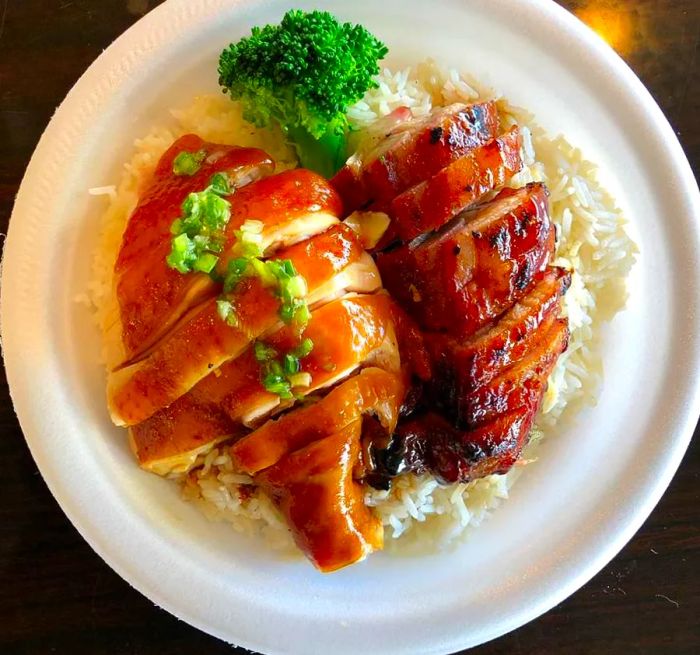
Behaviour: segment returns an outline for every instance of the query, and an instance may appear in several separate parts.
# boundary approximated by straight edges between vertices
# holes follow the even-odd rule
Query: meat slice
[[[509,413],[500,415],[494,420],[472,431],[461,431],[440,414],[428,413],[409,420],[399,426],[388,449],[375,454],[375,479],[384,475],[388,477],[407,471],[422,473],[428,471],[444,483],[466,482],[497,473],[505,473],[514,465],[527,442],[536,412],[529,408],[520,408]]]
[[[279,299],[256,276],[243,280],[229,297],[238,318],[238,327],[230,326],[219,318],[215,298],[206,301],[194,309],[141,360],[110,373],[108,380],[108,405],[113,421],[118,425],[133,425],[143,421],[184,394],[209,373],[227,361],[236,358],[256,339],[279,328]],[[312,308],[350,291],[370,292],[380,288],[380,278],[372,260],[362,249],[351,229],[337,224],[324,233],[278,253],[279,258],[291,260],[299,274],[305,278],[308,289],[307,301]]]
[[[243,436],[246,431],[243,425],[232,421],[223,409],[217,405],[212,397],[203,403],[199,398],[186,394],[141,423],[129,428],[129,438],[131,449],[141,467],[153,473],[164,476],[176,473],[187,473],[195,464],[199,456],[207,453],[220,442]]]
[[[324,306],[313,312],[303,336],[312,339],[314,346],[310,354],[302,360],[303,370],[311,375],[309,387],[298,390],[303,395],[310,394],[338,383],[360,367],[373,365],[395,373],[400,372],[401,360],[392,315],[392,300],[387,295],[358,295],[352,294]],[[238,375],[247,377],[247,381],[224,399],[222,405],[232,419],[241,421],[247,425],[252,425],[280,406],[280,397],[266,391],[260,382],[259,366],[251,352],[244,361],[237,360],[229,366],[236,366]],[[282,353],[290,350],[299,342],[294,329],[286,327],[266,339],[265,343]]]
[[[169,240],[171,223],[180,215],[182,203],[189,193],[202,190],[207,187],[213,174],[225,171],[233,187],[238,188],[271,174],[274,169],[274,163],[266,153],[257,149],[228,146],[206,142],[192,133],[178,138],[163,155],[156,166],[152,179],[142,192],[137,206],[130,217],[125,230],[115,267],[116,273],[121,273],[148,256],[165,238]],[[196,153],[202,149],[207,155],[194,175],[174,175],[173,170],[173,161],[182,152]]]
[[[538,409],[546,387],[546,382],[559,357],[567,349],[569,336],[567,319],[554,320],[552,316],[551,326],[548,320],[543,324],[533,340],[531,347],[521,360],[507,368],[500,374],[485,384],[473,390],[464,397],[459,399],[459,417],[462,423],[472,426],[477,426],[522,407]]]
[[[514,305],[492,325],[486,326],[466,341],[443,334],[426,334],[425,339],[435,370],[433,384],[435,400],[453,416],[458,406],[458,399],[464,397],[474,389],[489,382],[506,368],[526,355],[531,348],[537,332],[544,323],[553,321],[560,311],[561,299],[570,284],[571,274],[560,268],[548,268],[523,298]]]
[[[342,211],[342,203],[337,193],[323,177],[307,169],[292,169],[260,180],[237,191],[227,199],[231,202],[231,216],[226,228],[226,240],[219,264],[220,271],[224,274],[228,260],[236,256],[235,246],[238,240],[237,232],[248,221],[259,221],[261,230],[259,245],[265,257],[271,256],[279,247],[288,247],[323,232],[338,221]]]
[[[518,129],[514,127],[511,131],[475,149],[448,165],[428,179],[408,189],[392,201],[389,212],[398,235],[403,241],[407,242],[426,232],[440,228],[463,210],[476,202],[489,192],[503,185],[522,168],[521,141]]]
[[[268,392],[261,382],[261,364],[256,360],[253,348],[249,348],[243,355],[226,363],[198,383],[187,393],[143,422],[130,429],[132,448],[142,467],[160,474],[186,471],[194,462],[197,456],[231,435],[242,434],[240,424],[251,425],[278,408],[291,405],[294,401],[282,401],[278,395]],[[312,352],[301,360],[303,370],[312,376],[309,386],[294,390],[299,398],[337,383],[351,374],[360,366],[375,365],[391,371],[399,372],[400,360],[392,316],[393,303],[387,295],[355,295],[351,294],[321,307],[313,312],[303,336],[312,340],[314,345]],[[286,326],[266,338],[265,343],[283,354],[298,346],[299,337],[294,327]]]
[[[530,285],[546,267],[554,250],[555,234],[548,215],[547,190],[543,184],[535,183],[517,190],[505,189],[493,201],[453,222],[443,231],[419,243],[414,242],[378,256],[377,261],[385,287],[406,311],[414,317],[424,329],[451,334],[462,337],[471,335],[499,315],[525,294]]]
[[[398,419],[406,388],[403,376],[376,368],[366,368],[358,375],[347,380],[315,404],[289,412],[279,419],[269,421],[260,428],[231,446],[231,456],[236,466],[249,474],[254,474],[277,463],[282,457],[311,443],[342,430],[366,414],[374,414],[387,432],[393,432]]]
[[[517,460],[527,440],[536,415],[540,408],[549,377],[560,356],[567,348],[569,338],[568,319],[558,317],[561,296],[569,285],[570,275],[561,269],[549,269],[523,300],[506,313],[493,325],[483,330],[460,346],[458,340],[430,334],[426,340],[435,359],[435,374],[431,384],[431,406],[439,408],[440,414],[433,410],[404,419],[389,441],[381,431],[367,446],[369,464],[366,479],[373,486],[387,488],[392,477],[407,471],[430,472],[446,482],[468,481],[494,473],[505,473]]]
[[[255,481],[269,495],[285,517],[298,546],[321,572],[331,572],[364,559],[368,554],[383,547],[383,528],[379,520],[364,503],[364,489],[353,477],[353,470],[359,462],[361,453],[360,442],[361,420],[355,420],[333,434],[282,458],[278,463],[255,476]]]
[[[182,275],[167,265],[166,258],[170,251],[171,237],[170,228],[173,221],[181,215],[181,205],[189,193],[204,190],[215,173],[226,172],[234,190],[272,173],[274,165],[271,159],[261,150],[208,143],[194,135],[186,135],[177,140],[160,159],[150,182],[143,191],[138,204],[129,219],[115,266],[114,283],[119,309],[112,324],[106,327],[110,340],[123,344],[123,349],[115,350],[114,361],[107,362],[111,368],[137,355],[148,347],[170,328],[187,310],[215,292],[210,277],[202,274]],[[200,152],[207,153],[200,169],[193,175],[176,175],[173,171],[173,160],[182,152]]]
[[[518,459],[527,441],[536,415],[541,405],[548,378],[560,354],[566,349],[568,341],[567,319],[556,319],[541,337],[539,343],[518,363],[510,367],[498,377],[461,400],[466,409],[468,428],[462,429],[444,415],[432,411],[401,422],[385,448],[369,448],[372,457],[367,478],[374,486],[385,487],[393,476],[408,471],[420,473],[428,471],[446,483],[465,482],[492,474],[507,472]]]
[[[471,105],[457,104],[435,109],[426,118],[406,120],[406,108],[401,108],[384,119],[385,125],[376,126],[332,181],[343,198],[347,212],[371,206],[383,209],[398,195],[410,187],[430,177],[455,160],[497,136],[499,128],[499,120],[496,102],[491,101]]]

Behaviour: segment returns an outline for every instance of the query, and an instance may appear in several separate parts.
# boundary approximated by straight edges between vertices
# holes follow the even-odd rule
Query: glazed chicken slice
[[[110,373],[108,380],[108,405],[112,419],[118,425],[134,425],[143,421],[184,394],[213,370],[242,354],[252,341],[278,329],[281,325],[279,316],[280,300],[257,276],[243,279],[227,297],[238,320],[237,327],[230,326],[219,317],[216,298],[209,299],[189,312],[178,325],[139,361]],[[372,259],[363,251],[352,230],[342,225],[337,225],[320,235],[279,252],[279,259],[289,259],[308,286],[307,302],[312,308],[351,291],[372,292],[381,286],[380,278]]]
[[[414,242],[378,256],[377,261],[385,287],[406,311],[414,317],[424,329],[461,336],[471,335],[506,310],[525,293],[530,285],[545,268],[554,250],[555,232],[548,215],[546,187],[539,183],[529,185],[516,191],[509,189],[503,191],[491,202],[464,217],[459,217],[444,230],[419,243]]]
[[[289,412],[276,420],[272,420],[234,444],[231,448],[231,457],[237,467],[252,475],[277,463],[282,457],[311,443],[340,431],[369,413],[376,416],[384,429],[390,434],[394,431],[406,390],[404,376],[377,368],[368,368],[344,382],[315,404]]]
[[[255,476],[254,481],[269,495],[285,517],[298,546],[321,572],[330,572],[362,560],[370,553],[383,547],[383,527],[364,502],[364,488],[353,479],[353,471],[359,463],[361,453],[360,442],[361,420],[354,420],[336,433],[308,445],[297,451],[283,457],[278,463]]]
[[[167,331],[184,312],[214,292],[210,278],[202,274],[182,275],[167,265],[166,260],[171,248],[171,225],[182,213],[181,204],[190,193],[201,191],[208,186],[210,178],[216,173],[225,172],[234,190],[272,173],[274,165],[271,159],[260,150],[208,143],[194,135],[186,135],[177,140],[160,159],[150,182],[143,192],[136,208],[131,215],[124,233],[114,272],[114,284],[119,310],[107,328],[111,340],[124,345],[108,363],[111,369],[141,352]],[[206,154],[198,171],[191,175],[176,175],[173,171],[173,162],[181,152]]]
[[[511,131],[475,149],[448,165],[431,177],[407,190],[393,200],[388,212],[392,219],[392,224],[401,240],[407,242],[428,231],[439,229],[459,213],[482,198],[486,194],[503,185],[522,168],[521,141],[519,130],[515,126]]]
[[[282,401],[279,395],[267,391],[262,382],[262,369],[251,346],[242,356],[226,363],[198,383],[186,394],[130,430],[132,448],[142,467],[162,475],[172,472],[185,472],[193,465],[198,455],[212,447],[222,440],[241,433],[241,423],[248,425],[257,421],[279,408],[291,405],[294,401]],[[375,295],[349,295],[321,307],[313,312],[303,336],[313,341],[313,350],[301,360],[302,369],[312,377],[308,386],[295,388],[295,394],[300,398],[333,385],[352,374],[360,366],[378,366],[386,370],[399,372],[400,360],[392,316],[393,303],[387,295]],[[298,344],[299,338],[294,327],[285,326],[265,339],[265,344],[280,353],[290,352]]]
[[[220,442],[242,436],[247,432],[242,424],[232,421],[228,415],[216,402],[215,396],[203,400],[197,395],[185,394],[176,401],[160,410],[151,417],[129,429],[129,440],[131,449],[142,468],[158,475],[166,476],[175,473],[186,473],[194,466],[199,456],[207,453]]]
[[[337,193],[323,177],[307,169],[293,169],[260,180],[235,192],[229,199],[231,203],[231,217],[225,229],[226,239],[218,269],[225,274],[227,262],[236,256],[237,232],[249,220],[260,222],[260,247],[265,257],[269,257],[280,247],[287,247],[323,232],[338,221],[342,211],[342,203]]]
[[[524,357],[531,348],[540,326],[559,315],[561,308],[561,299],[570,285],[571,273],[560,268],[548,268],[526,294],[492,325],[483,328],[466,341],[443,334],[425,334],[425,340],[433,361],[435,372],[433,383],[435,400],[450,413],[458,407],[458,400],[476,388],[489,382],[507,367]]]
[[[225,229],[225,241],[219,263],[219,273],[225,274],[228,260],[236,256],[237,235],[247,221],[255,221],[259,230],[258,245],[266,257],[282,246],[288,246],[320,233],[338,221],[342,208],[339,197],[325,180],[311,171],[296,169],[265,178],[237,190],[229,197],[231,215]],[[195,272],[184,275],[168,266],[166,259],[170,251],[172,236],[169,231],[160,244],[119,276],[117,284],[117,296],[120,302],[122,321],[122,337],[129,357],[133,359],[169,331],[185,312],[204,298],[216,293],[216,286],[209,275]]]
[[[346,212],[372,207],[385,210],[395,197],[410,187],[431,177],[452,162],[496,137],[499,130],[499,120],[496,102],[491,101],[472,105],[456,104],[435,109],[426,117],[414,120],[409,109],[400,108],[382,120],[361,143],[359,148],[331,181],[344,200]]]
[[[313,312],[303,336],[310,339],[314,345],[311,353],[301,361],[303,371],[311,375],[310,386],[296,390],[303,396],[336,384],[347,377],[361,366],[375,366],[396,373],[400,372],[401,360],[392,315],[392,300],[386,295],[361,295],[351,294],[321,307]],[[246,425],[252,426],[281,405],[280,396],[266,391],[260,380],[260,366],[252,351],[229,366],[236,365],[238,375],[242,377],[242,384],[223,399],[222,405],[232,419],[241,421]],[[299,341],[293,328],[283,328],[266,339],[265,343],[281,353],[291,351]]]

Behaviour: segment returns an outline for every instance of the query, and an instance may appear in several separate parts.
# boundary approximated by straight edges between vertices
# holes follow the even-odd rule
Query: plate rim
[[[188,4],[187,0],[168,0],[139,20],[113,42],[89,67],[71,89],[50,121],[33,154],[22,181],[11,216],[2,261],[13,260],[12,253],[17,247],[17,217],[30,202],[29,183],[39,172],[39,161],[50,149],[52,136],[60,122],[67,116],[76,97],[97,69],[109,63],[127,42],[137,37],[143,45],[141,51],[130,51],[129,61],[121,64],[126,67],[132,66],[139,57],[163,46],[162,34],[167,33],[170,38],[184,30],[196,29],[196,24],[206,22],[222,10],[243,4],[246,0],[213,0],[200,4]],[[647,489],[643,501],[631,510],[624,526],[575,574],[558,574],[563,581],[556,590],[498,623],[476,642],[459,647],[469,647],[492,640],[536,618],[569,596],[589,580],[615,556],[638,530],[654,508],[671,481],[689,445],[700,410],[700,383],[697,378],[688,394],[682,429],[675,435],[672,452],[663,471],[653,486]],[[691,208],[700,216],[700,195],[692,169],[672,128],[649,92],[635,74],[613,50],[574,16],[551,0],[528,0],[532,8],[570,32],[641,102],[657,128],[663,135],[669,155],[675,166],[674,176],[686,193]],[[205,632],[228,642],[230,637],[188,613],[177,608],[155,588],[135,581],[131,570],[109,552],[91,532],[90,524],[64,495],[50,472],[51,464],[33,445],[25,430],[28,420],[21,418],[15,391],[21,383],[11,341],[3,341],[3,352],[10,393],[27,444],[47,486],[70,521],[95,552],[119,575],[142,594],[177,617]],[[2,337],[14,332],[8,330],[10,307],[15,300],[9,284],[3,284],[0,293],[0,322]],[[238,645],[265,652],[265,644],[237,641]],[[501,4],[512,4],[518,0],[496,0]],[[3,282],[12,277],[12,273],[4,272]]]

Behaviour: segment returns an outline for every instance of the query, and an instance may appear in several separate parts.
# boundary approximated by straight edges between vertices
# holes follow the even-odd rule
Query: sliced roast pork
[[[434,175],[407,190],[393,200],[388,211],[395,229],[402,241],[407,242],[428,231],[439,229],[459,213],[478,201],[489,192],[503,185],[522,168],[521,141],[518,129],[514,127],[511,131],[471,151],[448,165]]]
[[[331,181],[342,196],[347,213],[369,207],[386,209],[395,197],[410,187],[427,179],[455,160],[496,137],[499,130],[499,118],[495,102],[491,101],[471,105],[455,104],[435,109],[427,116],[420,119],[412,118],[409,109],[401,108],[376,123],[358,150]]]
[[[529,286],[545,268],[554,250],[555,233],[547,212],[547,191],[543,184],[532,184],[517,190],[503,190],[496,199],[479,209],[455,220],[442,231],[419,242],[414,242],[378,256],[377,261],[385,287],[406,311],[414,317],[424,329],[461,336],[471,335],[499,315],[525,294]]]

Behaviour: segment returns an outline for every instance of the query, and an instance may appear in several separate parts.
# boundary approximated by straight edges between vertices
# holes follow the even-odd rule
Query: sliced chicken
[[[392,317],[392,301],[387,295],[360,295],[352,294],[330,303],[314,311],[303,336],[312,340],[314,345],[310,354],[302,360],[302,370],[311,376],[310,385],[297,391],[302,395],[307,395],[333,385],[344,379],[361,366],[374,365],[388,371],[399,373],[401,364],[398,344]],[[235,366],[243,383],[224,399],[222,405],[232,419],[241,421],[247,425],[253,425],[280,406],[280,397],[265,390],[260,381],[260,367],[252,351],[226,366]],[[294,329],[286,327],[266,338],[265,343],[281,353],[291,351],[299,340]]]
[[[494,101],[470,105],[456,104],[436,109],[422,119],[406,120],[407,108],[401,108],[382,120],[384,124],[374,127],[374,131],[361,144],[360,148],[332,180],[342,197],[348,212],[369,207],[384,209],[398,195],[410,187],[431,177],[450,163],[497,136],[499,128],[498,112]]]
[[[231,456],[236,466],[249,474],[254,474],[275,464],[284,456],[320,439],[324,438],[342,430],[359,419],[365,414],[375,415],[385,430],[391,434],[396,426],[406,389],[403,376],[376,368],[366,368],[358,375],[348,379],[315,404],[289,412],[279,419],[269,421],[260,428],[234,444],[231,448]]]
[[[228,198],[231,204],[231,217],[226,228],[226,240],[219,264],[220,272],[225,273],[227,261],[236,256],[235,246],[238,240],[237,232],[250,220],[262,222],[259,245],[265,257],[270,257],[279,247],[288,247],[323,232],[338,221],[342,211],[342,203],[337,193],[323,177],[307,169],[293,169],[262,179],[239,190]]]
[[[217,404],[215,395],[205,400],[186,394],[141,423],[128,429],[131,448],[141,467],[151,472],[164,476],[174,473],[187,473],[195,464],[199,456],[207,453],[216,445],[222,441],[242,436],[246,431],[242,425],[231,420],[224,410]]]
[[[364,559],[368,554],[383,547],[383,528],[379,520],[364,503],[364,488],[353,479],[353,471],[359,462],[361,453],[360,442],[361,420],[354,420],[334,434],[310,444],[297,451],[283,457],[278,463],[255,476],[255,482],[265,490],[283,514],[298,546],[321,572],[331,572]]]
[[[226,363],[203,379],[187,393],[143,422],[130,428],[132,447],[142,467],[162,475],[172,471],[185,472],[195,461],[197,456],[222,440],[241,433],[241,424],[250,425],[283,406],[288,406],[295,401],[282,401],[278,395],[267,391],[261,381],[261,366],[255,357],[254,348],[249,348],[243,355]],[[294,389],[298,397],[303,397],[335,384],[348,376],[361,366],[376,365],[386,370],[398,372],[401,366],[392,317],[393,302],[387,295],[375,295],[349,295],[325,305],[314,311],[303,336],[313,341],[313,351],[301,360],[302,369],[311,375],[310,385]],[[290,352],[300,340],[294,328],[286,326],[267,337],[265,343],[281,353]]]
[[[541,325],[552,321],[560,313],[562,297],[570,285],[571,273],[560,268],[549,268],[524,296],[492,325],[484,327],[472,337],[465,341],[445,334],[425,334],[425,340],[434,363],[435,373],[433,380],[435,400],[450,413],[458,407],[457,399],[462,398],[472,390],[489,382],[507,367],[524,357],[531,348]]]
[[[177,140],[160,159],[150,183],[142,193],[139,203],[129,219],[115,266],[114,284],[120,312],[108,329],[109,339],[123,343],[123,349],[114,354],[120,360],[108,363],[113,367],[143,351],[165,333],[186,310],[216,292],[209,276],[197,273],[184,276],[168,266],[166,260],[171,248],[171,225],[181,214],[181,204],[190,193],[204,190],[215,173],[225,172],[235,190],[273,172],[274,162],[261,150],[208,143],[194,135],[186,135]],[[182,152],[201,152],[206,154],[198,171],[192,175],[176,175],[173,171],[173,161]]]
[[[238,319],[238,325],[232,328],[218,315],[216,298],[209,299],[189,312],[178,325],[139,361],[110,373],[108,381],[108,405],[113,421],[118,425],[133,425],[143,421],[184,394],[209,373],[227,361],[238,357],[254,340],[278,329],[281,325],[278,314],[280,306],[278,297],[255,276],[242,280],[228,298]],[[299,274],[305,278],[308,289],[307,302],[311,308],[351,291],[372,292],[380,287],[381,282],[373,261],[362,249],[352,230],[342,225],[337,225],[320,235],[279,252],[278,258],[291,260]]]
[[[478,201],[487,193],[503,185],[522,168],[520,131],[515,127],[509,132],[475,149],[448,165],[428,179],[412,187],[394,199],[388,212],[392,218],[392,222],[401,240],[407,242],[428,231],[439,229],[464,209]]]
[[[555,232],[548,215],[547,191],[543,184],[532,184],[516,191],[508,189],[500,193],[495,200],[453,222],[443,231],[419,243],[414,242],[378,256],[377,261],[385,287],[406,311],[414,317],[427,330],[449,333],[461,337],[470,335],[499,315],[525,294],[529,286],[545,268],[554,250]]]

